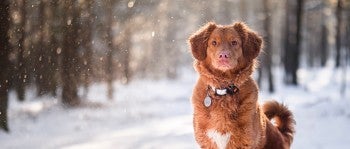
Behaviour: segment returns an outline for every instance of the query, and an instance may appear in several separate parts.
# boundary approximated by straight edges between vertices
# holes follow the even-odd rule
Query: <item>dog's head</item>
[[[244,23],[238,22],[231,25],[224,26],[218,25],[212,22],[209,22],[192,35],[190,36],[189,41],[190,46],[192,54],[195,59],[199,61],[203,61],[208,64],[215,69],[224,72],[230,70],[236,69],[239,65],[251,63],[258,55],[262,46],[262,40],[260,36],[247,27]]]

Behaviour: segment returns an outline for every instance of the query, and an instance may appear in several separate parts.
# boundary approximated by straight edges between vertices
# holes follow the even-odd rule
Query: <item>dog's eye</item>
[[[239,43],[236,41],[232,41],[231,44],[233,46],[237,45]]]
[[[212,45],[216,46],[217,44],[217,42],[216,41],[212,41]]]

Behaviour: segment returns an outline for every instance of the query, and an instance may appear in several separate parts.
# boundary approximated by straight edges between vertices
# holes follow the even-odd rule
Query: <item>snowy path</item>
[[[100,84],[94,85],[90,90],[88,97],[91,101],[103,103],[101,107],[87,107],[71,109],[61,107],[58,100],[47,97],[37,99],[30,93],[26,102],[22,103],[15,101],[14,93],[11,93],[11,100],[9,113],[11,133],[7,134],[0,131],[0,148],[11,149],[34,149],[61,148],[66,149],[89,148],[108,149],[112,148],[131,149],[155,149],[162,148],[187,149],[198,148],[193,137],[191,107],[189,99],[196,78],[193,72],[187,71],[180,79],[171,81],[167,80],[157,81],[144,80],[136,81],[129,85],[123,86],[116,84],[117,88],[115,92],[116,96],[113,101],[107,101],[105,95],[105,86]],[[310,79],[303,77],[305,83],[298,88],[286,87],[277,82],[277,94],[261,94],[259,99],[276,99],[287,104],[295,115],[297,124],[295,140],[292,148],[301,149],[326,149],[330,148],[345,149],[350,147],[350,138],[347,134],[350,129],[350,96],[341,97],[336,93],[338,89],[326,82],[321,82],[317,85],[311,86]]]

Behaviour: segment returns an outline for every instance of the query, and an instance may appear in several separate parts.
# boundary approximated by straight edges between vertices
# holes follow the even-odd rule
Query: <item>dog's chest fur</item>
[[[215,146],[216,149],[237,148],[254,148],[256,145],[254,139],[257,139],[260,134],[259,133],[255,134],[253,134],[251,128],[253,128],[254,127],[250,124],[242,124],[242,121],[233,121],[229,120],[227,121],[223,121],[220,119],[210,119],[207,121],[212,121],[207,123],[207,127],[205,135],[209,138],[210,142],[212,145],[210,146]],[[217,122],[215,124],[211,122]],[[217,121],[217,120],[221,120],[222,121]]]
[[[210,115],[206,125],[207,126],[206,135],[210,140],[213,146],[216,146],[217,149],[225,149],[229,146],[233,146],[232,145],[236,146],[241,146],[242,140],[243,138],[247,138],[247,137],[243,131],[247,129],[241,129],[248,126],[245,125],[245,124],[239,127],[240,122],[242,121],[238,118],[234,119],[234,116],[232,116],[237,114],[237,111],[230,109],[230,110],[227,108],[232,106],[225,105],[220,103],[225,103],[223,102],[216,102],[218,103],[214,103],[212,109],[210,109],[209,115]],[[221,107],[224,105],[225,107],[226,108]]]
[[[230,133],[227,133],[229,132],[223,134],[219,132],[214,129],[209,129],[211,130],[208,130],[206,134],[207,134],[207,135],[211,140],[211,141],[215,143],[218,148],[219,149],[226,149],[226,147],[230,139],[231,135]]]
[[[205,107],[203,103],[202,108],[198,109],[198,116],[205,113],[206,120],[200,121],[199,122],[205,129],[204,131],[206,136],[212,147],[219,149],[234,148],[253,148],[257,146],[256,140],[259,140],[260,133],[257,133],[256,126],[252,125],[257,122],[251,120],[256,119],[257,114],[256,107],[256,94],[247,94],[245,89],[243,87],[238,94],[233,95],[221,96],[213,96],[212,103],[209,107]]]

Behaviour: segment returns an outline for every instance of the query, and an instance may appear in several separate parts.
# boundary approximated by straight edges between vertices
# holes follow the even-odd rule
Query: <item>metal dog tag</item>
[[[204,103],[205,107],[209,107],[210,106],[212,102],[210,97],[208,96],[206,96],[205,100],[204,98]]]

